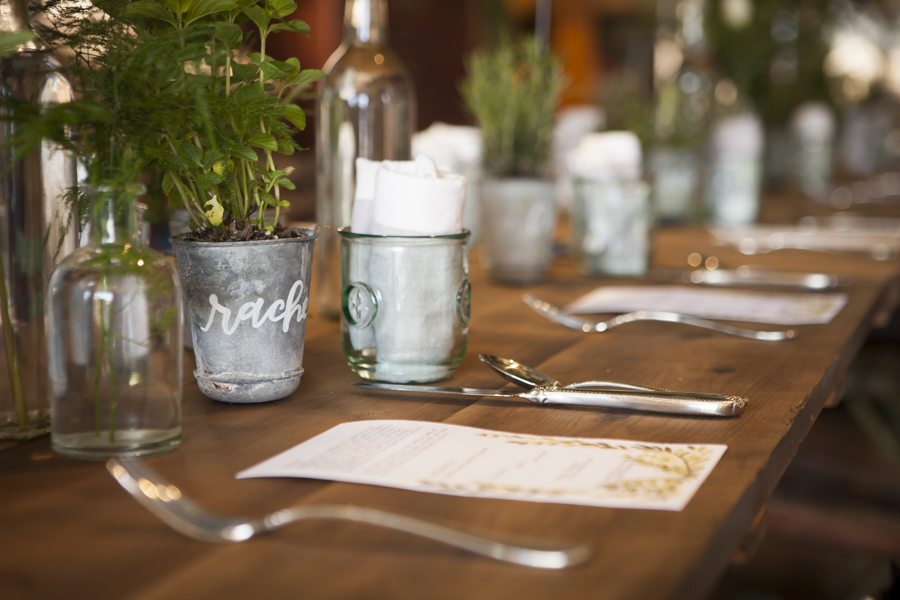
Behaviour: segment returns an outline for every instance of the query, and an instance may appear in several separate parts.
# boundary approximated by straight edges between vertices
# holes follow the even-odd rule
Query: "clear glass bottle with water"
[[[50,140],[44,140],[34,149],[19,158],[9,143],[16,138],[18,124],[13,111],[0,125],[0,297],[0,326],[2,333],[0,344],[0,438],[27,439],[48,433],[50,425],[50,409],[47,394],[44,300],[47,282],[56,264],[75,249],[77,233],[76,212],[65,200],[66,190],[75,182],[75,163],[72,155]],[[52,53],[35,39],[20,42],[16,49],[0,59],[0,92],[6,101],[14,101],[30,107],[69,102],[73,97],[72,87]],[[31,31],[26,1],[22,0],[0,0],[0,33],[25,40]]]
[[[90,242],[63,261],[51,277],[47,302],[48,357],[52,423],[51,439],[53,449],[72,458],[101,459],[157,455],[177,447],[181,438],[182,342],[182,308],[180,284],[173,265],[160,253],[143,246],[136,231],[135,198],[143,187],[135,185],[122,187],[84,186],[91,199]]]
[[[317,115],[317,195],[316,216],[320,229],[319,245],[316,250],[317,308],[325,317],[338,318],[341,309],[339,228],[350,225],[355,186],[355,158],[362,157],[374,160],[409,160],[416,117],[416,103],[413,84],[407,70],[388,45],[387,0],[346,0],[343,41],[324,66],[327,76],[320,84]]]

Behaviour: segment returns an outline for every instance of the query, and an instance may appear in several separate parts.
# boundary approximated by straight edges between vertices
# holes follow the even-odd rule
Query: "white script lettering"
[[[282,332],[288,332],[292,318],[296,313],[296,322],[300,322],[307,318],[308,304],[308,298],[301,301],[304,286],[302,280],[297,280],[290,290],[286,300],[276,299],[267,310],[263,312],[264,301],[262,298],[244,303],[237,312],[234,321],[230,323],[232,311],[218,302],[217,294],[210,294],[209,301],[211,308],[207,324],[200,330],[204,332],[209,331],[212,326],[217,313],[222,313],[222,327],[225,334],[232,335],[242,321],[250,321],[253,328],[258,328],[266,321],[278,322],[282,321]]]

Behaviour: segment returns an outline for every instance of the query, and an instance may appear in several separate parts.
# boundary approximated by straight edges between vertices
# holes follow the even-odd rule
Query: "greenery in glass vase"
[[[281,209],[289,204],[281,198],[281,188],[293,189],[288,171],[275,168],[273,153],[288,155],[301,148],[292,140],[293,127],[305,128],[305,112],[289,100],[324,73],[314,69],[301,70],[298,60],[277,61],[265,53],[268,36],[282,30],[309,33],[306,22],[284,19],[297,9],[293,0],[140,0],[97,0],[91,4],[52,0],[42,6],[37,36],[69,59],[66,68],[75,86],[77,101],[43,110],[17,105],[11,112],[18,123],[17,152],[25,153],[48,137],[72,150],[87,168],[89,184],[131,183],[142,173],[159,182],[171,205],[187,208],[195,229],[242,233],[245,240],[255,230],[274,230]],[[259,52],[247,53],[242,49],[252,36],[258,37]],[[271,220],[265,220],[268,207],[274,209]]]
[[[517,41],[505,38],[495,50],[475,52],[469,61],[467,79],[462,83],[461,91],[470,112],[475,116],[482,131],[483,151],[483,165],[486,172],[496,177],[533,177],[542,175],[550,152],[555,115],[564,85],[561,63],[552,53],[545,51],[533,36]]]

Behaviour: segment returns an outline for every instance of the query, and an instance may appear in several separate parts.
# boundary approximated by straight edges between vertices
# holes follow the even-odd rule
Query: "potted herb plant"
[[[533,36],[518,41],[504,40],[495,50],[476,52],[469,62],[467,79],[463,82],[462,93],[469,109],[475,115],[482,132],[484,177],[481,183],[481,222],[484,256],[488,272],[495,280],[508,283],[531,283],[543,279],[550,260],[556,213],[553,181],[547,173],[555,115],[564,85],[560,62],[549,51],[544,51]]]
[[[293,128],[305,128],[305,112],[290,101],[297,92],[323,75],[318,69],[302,70],[298,60],[277,61],[266,54],[266,39],[277,31],[309,32],[305,22],[284,19],[297,9],[293,0],[140,0],[98,0],[91,6],[54,0],[46,7],[49,25],[39,33],[53,44],[72,49],[76,84],[83,99],[55,117],[79,128],[76,136],[92,179],[126,178],[144,174],[158,178],[171,206],[183,207],[191,217],[192,232],[173,238],[197,363],[196,377],[201,390],[209,397],[230,402],[259,402],[282,398],[296,389],[300,379],[315,232],[281,227],[278,216],[288,204],[281,196],[281,189],[293,189],[289,169],[276,169],[273,154],[291,154],[300,148],[292,139]],[[100,117],[79,119],[79,112],[100,108]],[[252,39],[258,44],[259,52],[245,51]],[[85,136],[100,146],[85,150]],[[86,124],[90,135],[80,133]]]

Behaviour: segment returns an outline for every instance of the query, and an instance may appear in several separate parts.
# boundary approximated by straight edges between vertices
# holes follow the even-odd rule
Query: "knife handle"
[[[542,387],[537,387],[519,396],[539,405],[550,404],[592,406],[674,414],[680,414],[714,416],[738,416],[743,412],[748,399],[744,397],[709,394],[692,395],[687,393],[671,392],[611,391],[578,390]]]

